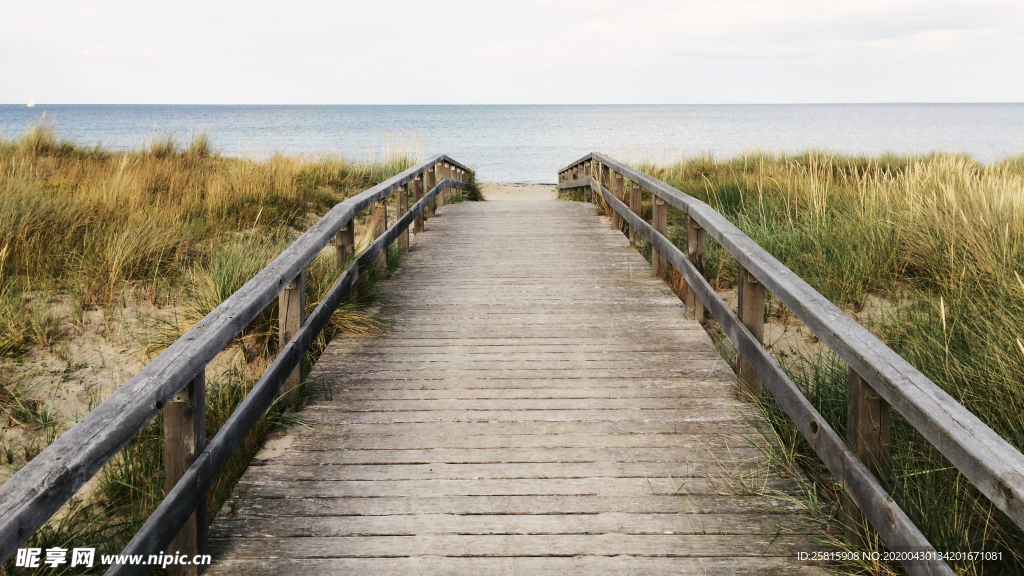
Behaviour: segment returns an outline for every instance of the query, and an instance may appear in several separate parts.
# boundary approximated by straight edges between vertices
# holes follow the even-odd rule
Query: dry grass
[[[143,300],[175,313],[137,324],[147,357],[161,350],[251,278],[333,205],[415,164],[408,145],[389,150],[383,162],[276,156],[262,162],[222,157],[212,150],[206,133],[195,134],[184,148],[172,139],[157,139],[140,151],[116,153],[57,140],[53,125],[43,122],[16,140],[0,139],[0,357],[10,375],[27,355],[55,355],[54,345],[72,337],[84,313],[98,309],[111,319]],[[108,552],[118,552],[163,497],[162,422],[158,416],[102,471],[96,491],[86,501],[75,500],[30,540],[41,546],[95,545]],[[255,383],[277,350],[276,302],[261,313],[222,355],[226,359],[207,375],[207,436],[212,437]],[[0,387],[0,407],[27,440],[16,446],[2,439],[7,429],[0,430],[0,457],[13,467],[23,465],[73,423],[54,419],[53,402],[39,401],[39,391],[27,390],[22,380],[7,380]],[[336,333],[370,333],[382,330],[382,323],[368,311],[378,273],[363,274],[355,292],[340,306],[306,358],[311,364]],[[272,427],[292,422],[281,405],[267,412],[210,493],[210,512],[214,514]],[[339,274],[333,252],[326,250],[307,267],[307,314],[319,303]],[[71,318],[61,318],[54,303],[70,301]],[[358,226],[372,229],[375,225],[363,215]]]
[[[638,168],[710,204],[839,307],[860,311],[870,295],[900,304],[876,321],[886,342],[1016,447],[1024,450],[1024,336],[1019,323],[1024,311],[1024,160],[1015,157],[986,166],[965,155],[937,154],[919,157],[854,157],[817,152],[791,156],[753,153],[722,161],[705,156],[663,166],[638,161]],[[960,574],[1024,572],[1024,532],[994,507],[902,418],[894,417],[892,475],[882,481],[938,550],[1004,551],[1003,564],[961,563],[954,566]],[[845,368],[834,356],[780,358],[814,404],[841,434],[845,429]],[[779,437],[812,472],[814,498],[825,498],[827,508],[841,497],[812,453],[770,400],[765,404]],[[736,263],[710,239],[706,276],[722,291],[734,285]],[[678,246],[685,246],[684,216],[670,207],[670,235]],[[769,302],[766,315],[792,316],[777,301]],[[869,572],[885,572],[881,567],[864,567]]]
[[[648,161],[633,162],[639,169],[711,205],[840,308],[860,313],[873,301],[887,303],[870,323],[886,342],[1018,449],[1024,449],[1024,333],[1020,328],[1024,308],[1024,157],[1014,157],[986,166],[965,155],[855,157],[813,151],[795,156],[752,153],[722,161],[706,155],[665,166]],[[963,562],[953,564],[958,574],[1024,573],[1024,532],[986,500],[961,474],[902,418],[894,415],[892,473],[881,481],[939,551],[1002,551],[1003,563]],[[776,436],[775,462],[798,462],[809,474],[805,501],[829,526],[833,544],[853,550],[864,546],[843,541],[843,518],[829,512],[838,509],[843,494],[778,406],[768,397],[762,404]],[[771,350],[816,407],[841,435],[846,430],[846,368],[833,353],[787,353]],[[721,292],[735,287],[737,263],[709,238],[706,277]],[[669,207],[669,237],[685,250],[685,215]],[[765,316],[793,323],[792,313],[769,297]],[[735,352],[712,321],[708,326],[726,358],[735,359]],[[865,564],[855,568],[874,575],[900,569],[896,565]],[[650,218],[650,197],[643,197],[643,216]],[[882,546],[872,533],[863,537],[872,546]]]

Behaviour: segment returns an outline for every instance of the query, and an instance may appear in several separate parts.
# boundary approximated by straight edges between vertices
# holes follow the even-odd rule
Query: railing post
[[[205,369],[203,369],[163,408],[164,443],[165,494],[170,492],[205,447]],[[191,557],[197,554],[205,554],[207,546],[207,494],[197,495],[198,506],[172,541],[167,550],[168,554],[180,553]],[[198,566],[169,566],[168,574],[179,576],[198,574]]]
[[[687,257],[699,273],[703,276],[705,269],[706,232],[688,215],[687,220]],[[704,308],[703,303],[696,295],[692,287],[688,284],[686,288],[685,298],[686,312],[688,318],[703,323],[704,319]]]
[[[631,181],[629,206],[631,211],[639,217],[642,215],[642,198],[643,188],[639,183]],[[630,247],[635,249],[639,246],[640,240],[640,235],[636,227],[630,226]]]
[[[355,237],[354,233],[355,225],[355,219],[353,218],[338,232],[335,238],[336,256],[336,261],[339,271],[342,271],[348,259],[354,252]]]
[[[419,202],[422,198],[424,194],[424,175],[415,177],[413,182],[414,200],[414,204]],[[424,221],[423,210],[415,216],[413,227],[413,231],[416,235],[422,233],[424,229]]]
[[[657,232],[664,236],[667,236],[667,204],[663,199],[652,194],[652,225]],[[661,278],[667,275],[669,270],[666,258],[656,249],[652,248],[652,273],[655,278]]]
[[[443,181],[446,177],[447,172],[444,163],[440,163],[436,166],[437,176],[437,181],[439,182]],[[447,188],[443,188],[436,197],[436,206],[439,210],[444,205]]]
[[[618,200],[622,201],[624,197],[623,189],[624,187],[624,183],[622,174],[615,172],[612,176],[610,189],[613,196]],[[616,211],[614,211],[612,217],[612,228],[617,231],[621,231],[622,223],[622,216]]]
[[[384,234],[387,228],[387,197],[375,205],[373,218],[377,223],[373,238],[377,238]],[[389,246],[384,246],[383,250],[377,259],[375,264],[379,273],[383,275],[387,273],[387,258]]]
[[[279,294],[278,300],[279,308],[279,344],[278,351],[282,350],[302,326],[305,320],[305,269]],[[285,408],[293,406],[295,402],[296,389],[301,383],[304,376],[301,361],[285,381],[282,387],[283,400]]]
[[[436,186],[437,178],[437,166],[436,164],[430,169],[424,172],[424,193],[428,192]],[[428,217],[433,219],[435,212],[436,198],[430,202],[427,207]]]
[[[738,291],[738,317],[758,341],[763,344],[765,292],[763,285],[740,264],[739,268]],[[739,354],[738,361],[740,379],[746,389],[751,395],[758,397],[762,394],[763,386],[761,381],[750,364]]]
[[[450,180],[454,180],[454,171],[452,165],[448,163],[445,163],[445,177]],[[450,203],[452,197],[453,191],[451,187],[445,187],[445,202]]]
[[[454,181],[456,178],[456,169],[450,164],[446,164],[446,174],[449,179]],[[445,201],[450,204],[453,197],[455,189],[450,187],[446,189],[447,196]]]
[[[852,368],[848,367],[848,405],[847,442],[870,472],[880,481],[888,478],[890,469],[891,415],[890,405]],[[864,523],[861,512],[849,497],[844,502],[849,519],[847,534],[852,543],[859,537],[859,526]]]
[[[408,212],[408,188],[404,186],[397,189],[397,201],[398,201],[396,222]],[[398,237],[398,245],[401,253],[407,253],[409,249],[410,233],[408,226]]]
[[[593,159],[584,162],[584,177],[593,177]],[[594,202],[593,193],[593,185],[587,185],[584,189],[584,200],[587,202]]]

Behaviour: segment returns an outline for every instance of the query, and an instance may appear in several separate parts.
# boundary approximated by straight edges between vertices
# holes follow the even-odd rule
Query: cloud
[[[125,64],[147,66],[164,63],[166,62],[165,53],[159,50],[146,46],[140,46],[133,50],[124,50],[114,49],[111,45],[94,43],[87,49],[81,52],[81,56],[96,58],[119,64]]]

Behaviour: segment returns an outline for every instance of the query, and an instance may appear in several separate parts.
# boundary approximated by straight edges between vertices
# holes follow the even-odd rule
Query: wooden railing
[[[205,551],[207,492],[249,433],[282,390],[288,398],[303,379],[301,363],[306,351],[365,268],[386,259],[387,248],[397,240],[400,249],[408,250],[410,224],[417,233],[424,229],[423,211],[432,217],[452,189],[466,189],[469,169],[445,155],[439,155],[337,205],[262,270],[0,487],[0,564],[8,560],[15,550],[49,519],[160,411],[164,413],[166,497],[121,554],[151,555],[166,550],[191,556]],[[275,297],[279,300],[281,346],[276,359],[208,444],[205,440],[205,368]],[[309,317],[304,319],[305,267],[331,242],[336,241],[340,276]],[[355,215],[374,204],[385,216],[371,245],[353,258]],[[149,572],[150,566],[113,565],[107,574],[139,574]],[[398,218],[389,228],[386,224],[386,202],[395,192]],[[408,207],[408,185],[413,186],[414,204]]]
[[[584,188],[587,202],[597,193],[613,211],[612,226],[619,230],[623,219],[629,226],[631,247],[642,237],[652,244],[654,274],[662,275],[667,263],[679,271],[686,280],[685,308],[689,319],[703,319],[706,307],[738,350],[740,380],[750,393],[758,396],[766,386],[862,514],[892,550],[935,553],[932,546],[876,479],[887,474],[889,463],[890,406],[898,411],[997,507],[1019,526],[1024,527],[1024,456],[930,380],[764,250],[709,205],[607,156],[592,153],[559,170],[559,189]],[[763,346],[764,301],[766,289],[788,308],[848,365],[849,391],[847,443],[827,423]],[[738,310],[735,314],[703,277],[706,238],[709,233],[739,264]],[[667,237],[667,204],[687,214],[687,254],[682,253]],[[943,560],[906,561],[902,564],[911,574],[954,574]],[[652,194],[653,216],[650,225],[640,216],[643,191]],[[628,207],[623,201],[627,181],[630,190]]]

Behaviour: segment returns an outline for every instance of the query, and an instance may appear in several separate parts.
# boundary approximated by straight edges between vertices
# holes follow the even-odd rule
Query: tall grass
[[[748,154],[722,161],[704,155],[663,166],[646,161],[636,163],[639,169],[707,202],[830,300],[853,313],[862,311],[869,295],[879,296],[893,305],[876,319],[881,337],[893,348],[1018,449],[1024,450],[1024,260],[1024,159],[1016,157],[986,166],[965,155],[859,157],[811,151],[798,155]],[[1003,563],[957,563],[954,568],[961,574],[1024,573],[1024,532],[999,511],[903,419],[894,415],[892,473],[881,481],[939,551],[1003,550]],[[781,359],[818,409],[841,434],[846,428],[846,369],[833,355]],[[709,238],[707,275],[719,290],[734,285],[736,263]],[[765,404],[778,435],[807,462],[818,461],[769,399]],[[670,235],[678,246],[685,247],[685,216],[670,208]],[[841,497],[822,468],[813,476],[816,493],[830,495],[834,504]],[[770,302],[765,315],[774,316],[788,313],[776,302]]]
[[[171,138],[158,138],[139,151],[115,153],[99,148],[85,148],[57,138],[53,124],[44,122],[26,131],[18,140],[0,139],[0,353],[9,363],[30,349],[63,337],[50,308],[50,294],[68,295],[77,310],[124,308],[143,298],[178,311],[173,320],[154,321],[146,340],[165,346],[227,298],[288,246],[301,232],[335,204],[407,168],[415,163],[408,146],[387,151],[383,161],[275,156],[263,162],[222,157],[211,149],[207,133],[196,133],[184,147]],[[159,416],[144,428],[101,473],[98,488],[89,499],[76,499],[29,541],[37,546],[97,546],[106,552],[118,552],[163,498],[162,420]],[[276,303],[272,303],[228,347],[229,365],[209,375],[207,387],[207,436],[215,434],[256,382],[277,350]],[[355,291],[341,305],[306,357],[310,365],[336,333],[380,331],[381,323],[368,310],[379,274],[372,271],[362,275]],[[276,404],[264,416],[210,492],[210,515],[215,513],[272,427],[295,421],[284,412],[292,407]],[[333,253],[325,251],[307,267],[307,314],[318,304],[339,274]],[[33,423],[48,414],[45,406],[27,401],[16,383],[4,382],[0,389],[0,407],[9,414],[31,413]],[[52,442],[62,429],[54,425],[45,442]],[[46,446],[42,444],[26,452],[25,462]],[[388,257],[396,265],[397,250],[391,250]]]
[[[18,140],[0,139],[0,292],[11,284],[10,293],[25,293],[43,288],[68,292],[83,310],[116,304],[126,299],[126,288],[149,288],[154,299],[160,286],[179,283],[187,272],[229,234],[248,233],[251,238],[283,228],[300,230],[337,202],[412,165],[412,158],[391,153],[383,163],[276,156],[264,162],[222,157],[210,152],[208,137],[200,132],[182,152],[172,139],[157,140],[143,151],[115,154],[96,148],[82,148],[57,139],[53,124],[42,123],[29,130]],[[16,324],[20,316],[1,309],[6,305],[17,306],[12,298],[0,298],[0,349],[13,354],[32,341]]]

